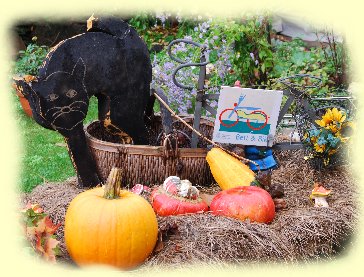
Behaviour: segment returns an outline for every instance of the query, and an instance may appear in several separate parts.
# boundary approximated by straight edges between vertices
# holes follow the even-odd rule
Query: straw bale
[[[358,189],[348,167],[343,166],[320,172],[313,170],[303,158],[304,154],[302,150],[277,152],[276,157],[280,167],[272,172],[272,183],[280,184],[284,187],[285,199],[288,205],[287,209],[277,211],[275,218],[271,224],[252,223],[248,221],[241,221],[225,217],[214,216],[210,213],[162,217],[158,217],[159,229],[159,239],[155,250],[139,270],[157,266],[181,267],[202,262],[210,265],[243,264],[252,264],[260,262],[283,263],[290,263],[300,261],[312,261],[322,259],[332,259],[351,244],[351,238],[355,233],[358,223]],[[22,204],[29,202],[40,204],[50,216],[55,223],[63,222],[66,210],[70,201],[81,191],[76,185],[78,179],[72,178],[60,183],[45,183],[38,186],[29,194],[22,196]],[[322,182],[325,187],[332,190],[332,196],[328,198],[329,208],[314,208],[309,196],[312,189],[314,181]],[[62,260],[70,261],[64,243],[63,224],[55,235],[61,242]],[[201,191],[205,193],[217,193],[220,189],[216,185],[208,188],[200,187]],[[147,200],[149,195],[143,195]]]

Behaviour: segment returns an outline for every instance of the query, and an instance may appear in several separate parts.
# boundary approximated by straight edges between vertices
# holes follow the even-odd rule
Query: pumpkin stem
[[[121,183],[122,171],[120,168],[113,167],[110,172],[105,185],[104,188],[104,195],[103,197],[107,199],[115,199],[119,198],[120,191],[121,187]]]

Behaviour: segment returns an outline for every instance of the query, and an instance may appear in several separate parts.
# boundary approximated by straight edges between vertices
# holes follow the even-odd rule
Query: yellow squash
[[[210,169],[215,180],[221,188],[223,190],[224,190],[240,186],[249,186],[255,179],[255,175],[253,171],[246,165],[237,159],[218,148],[213,148],[207,153],[206,159],[210,167]]]

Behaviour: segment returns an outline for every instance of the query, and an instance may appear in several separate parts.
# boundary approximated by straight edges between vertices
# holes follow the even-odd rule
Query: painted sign
[[[245,145],[268,146],[268,135],[274,136],[275,132],[282,99],[283,91],[244,88],[236,87],[229,87],[223,86],[220,93],[216,118],[213,136],[213,141],[223,143],[241,144]]]

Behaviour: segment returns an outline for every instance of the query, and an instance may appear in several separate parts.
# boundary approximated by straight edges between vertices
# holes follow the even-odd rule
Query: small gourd
[[[165,216],[192,213],[204,212],[208,210],[208,206],[199,196],[199,191],[194,185],[193,187],[191,182],[187,180],[180,180],[180,178],[176,176],[170,176],[165,180],[163,184],[152,191],[151,196],[151,201],[154,211],[160,216]]]

